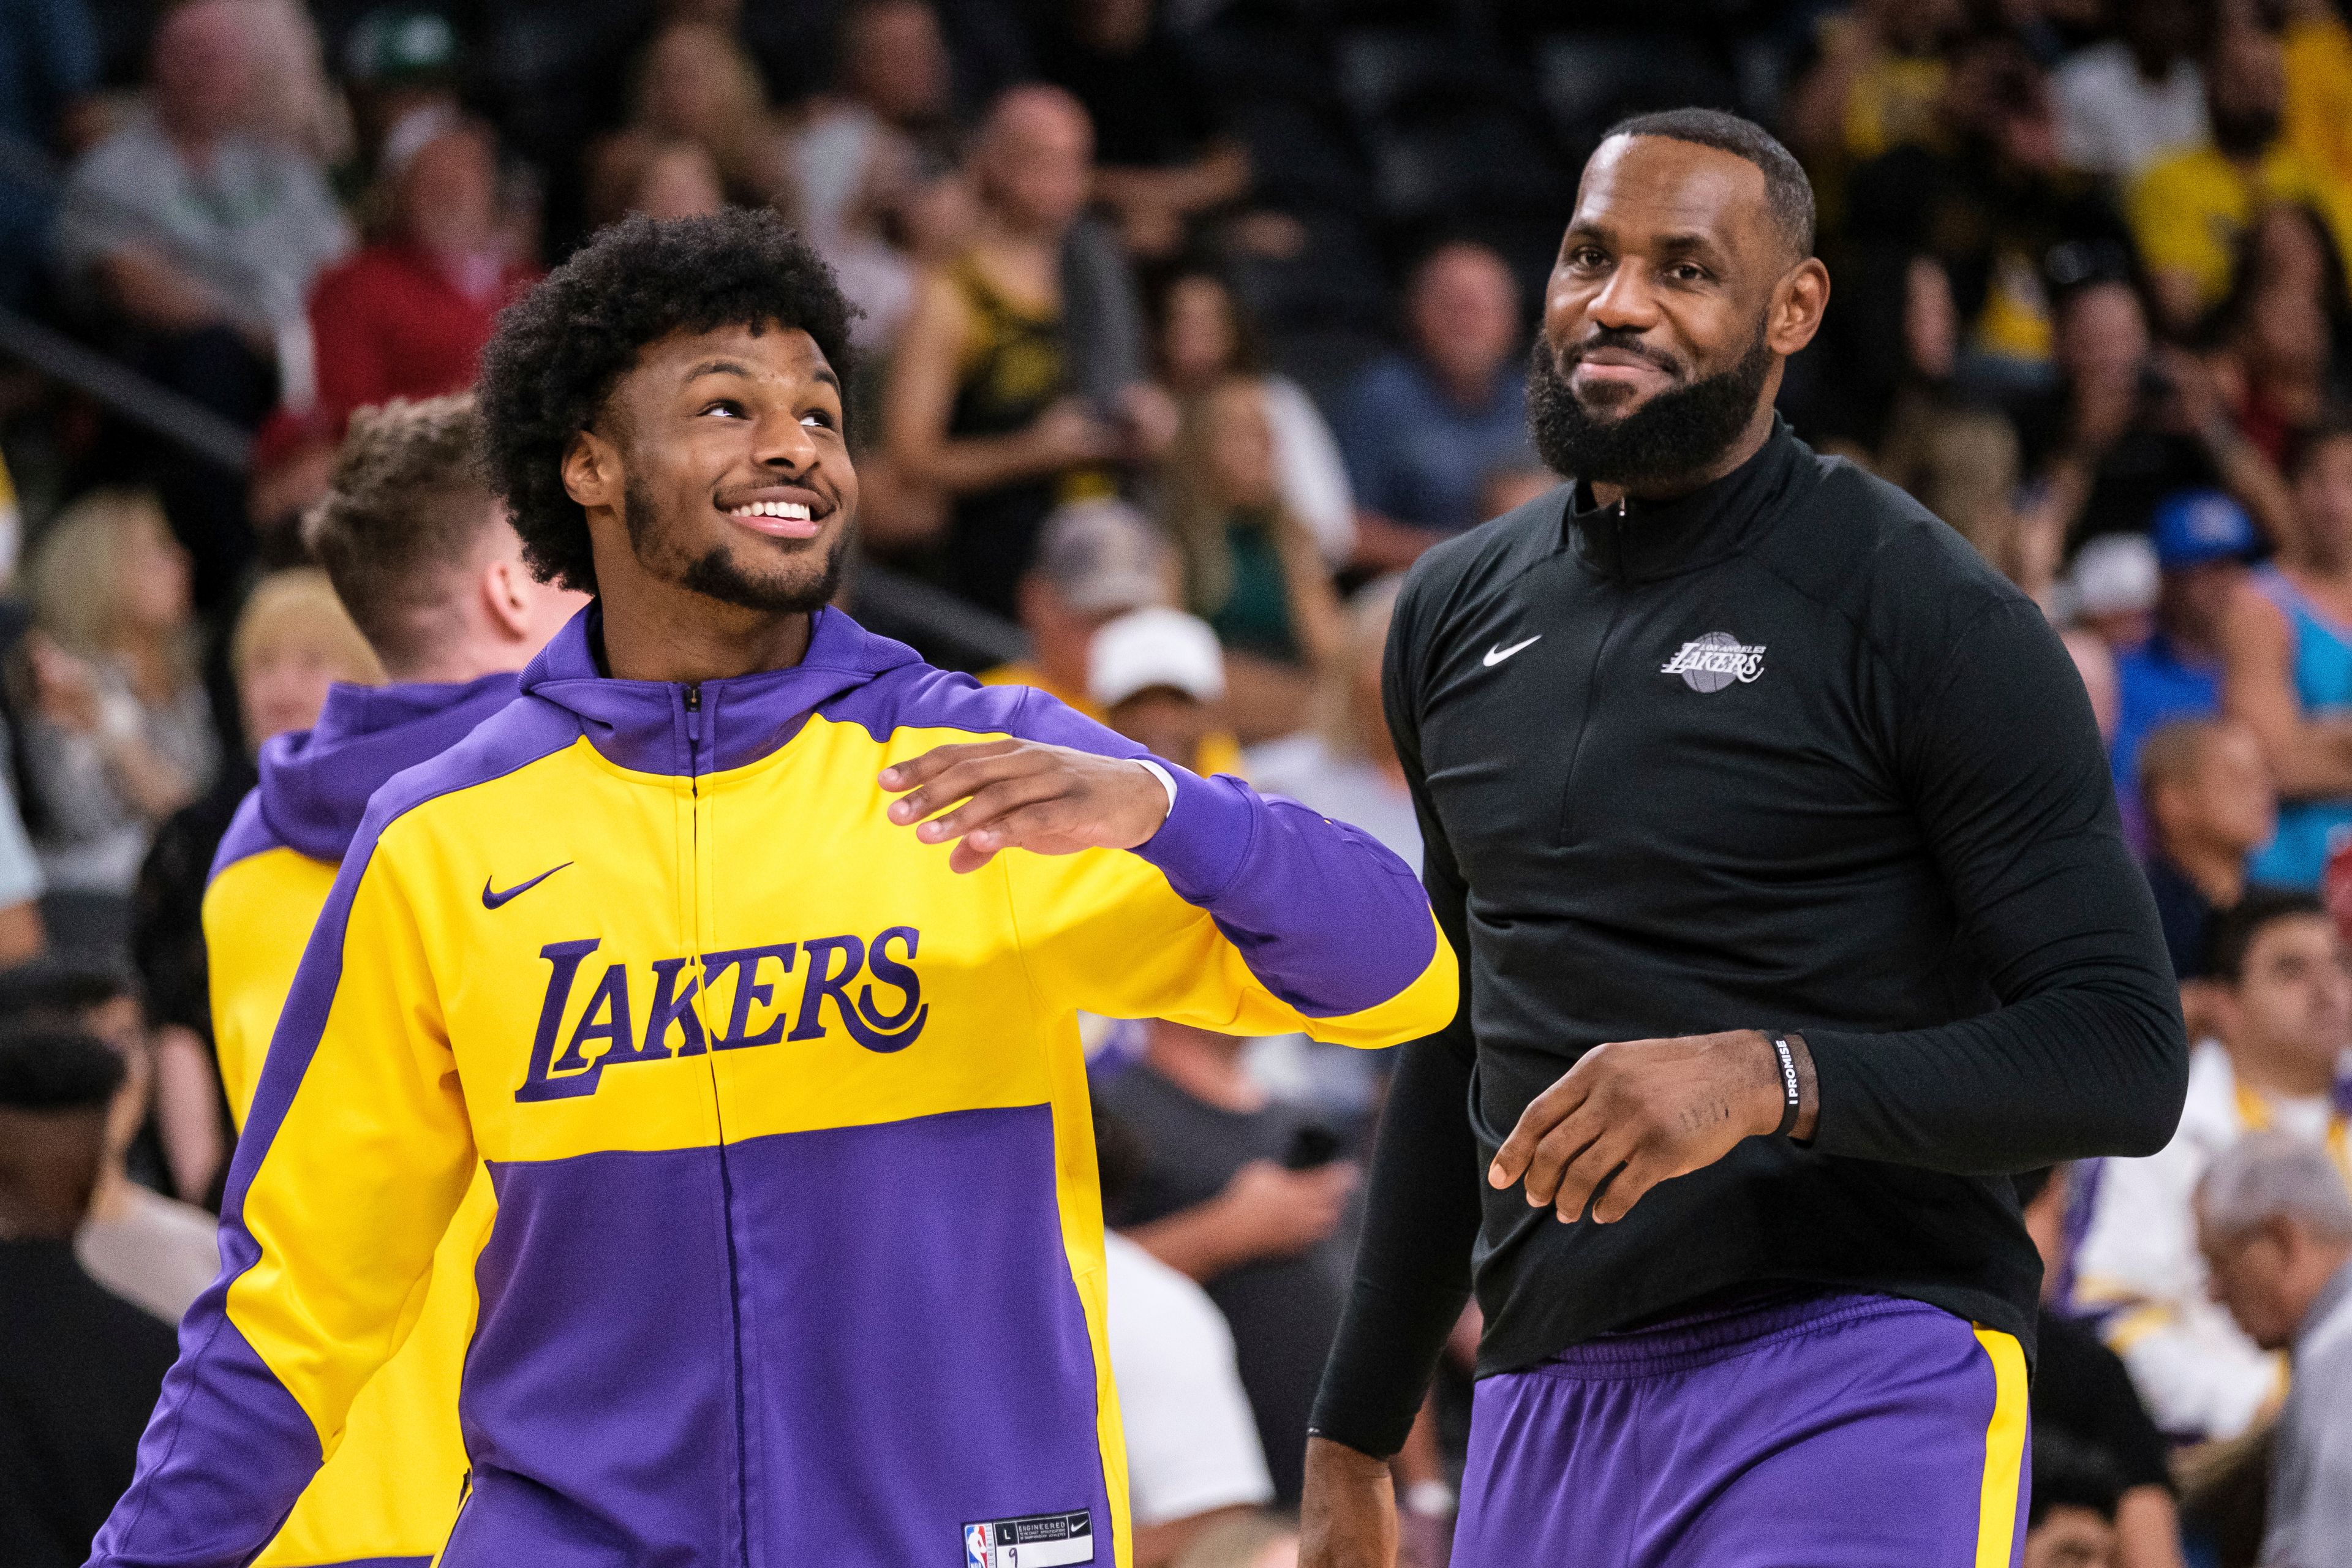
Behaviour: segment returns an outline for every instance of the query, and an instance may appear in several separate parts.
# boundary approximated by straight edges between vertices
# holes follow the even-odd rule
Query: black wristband
[[[1777,1138],[1786,1138],[1792,1132],[1799,1120],[1801,1108],[1801,1093],[1800,1078],[1792,1048],[1784,1034],[1774,1032],[1768,1037],[1774,1054],[1782,1089],[1784,1100],[1780,1121],[1773,1134]]]

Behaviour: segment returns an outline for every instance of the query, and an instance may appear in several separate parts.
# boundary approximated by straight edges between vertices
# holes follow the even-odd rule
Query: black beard
[[[1634,489],[1671,487],[1675,480],[1706,470],[1729,449],[1751,422],[1775,361],[1760,325],[1755,341],[1738,363],[1729,370],[1658,393],[1629,413],[1612,418],[1595,417],[1576,396],[1548,342],[1538,335],[1530,355],[1525,393],[1530,438],[1545,463],[1562,477]]]
[[[632,479],[625,486],[624,521],[635,556],[649,574],[719,602],[768,615],[810,614],[830,603],[840,585],[852,530],[845,527],[835,537],[827,552],[823,570],[814,581],[760,580],[744,572],[727,545],[719,545],[688,561],[657,534],[656,520],[659,512],[649,494]]]

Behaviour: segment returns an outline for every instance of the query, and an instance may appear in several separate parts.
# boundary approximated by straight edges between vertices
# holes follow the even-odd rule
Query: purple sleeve
[[[1203,778],[1163,762],[1177,781],[1177,804],[1157,834],[1134,852],[1161,871],[1177,895],[1208,912],[1266,989],[1309,1017],[1331,1017],[1360,1012],[1387,1001],[1419,978],[1433,958],[1437,935],[1426,899],[1410,868],[1369,835],[1284,797],[1262,795],[1230,774]]]
[[[1370,836],[1286,798],[1263,796],[1229,774],[1206,779],[1154,756],[1177,782],[1176,803],[1158,833],[1133,852],[1161,872],[1177,896],[1207,912],[1266,990],[1307,1017],[1336,1019],[1391,1001],[1423,978],[1438,955],[1435,921],[1412,869]],[[879,681],[826,710],[830,717],[861,723],[878,735],[908,724],[1013,735],[1110,757],[1143,759],[1146,749],[1033,687],[981,687],[967,677],[919,668],[896,680]]]

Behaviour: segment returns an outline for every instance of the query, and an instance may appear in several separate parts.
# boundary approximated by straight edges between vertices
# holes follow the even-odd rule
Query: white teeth
[[[808,521],[813,517],[809,507],[801,503],[779,501],[764,501],[745,504],[730,510],[730,515],[742,518],[763,516],[787,520]]]

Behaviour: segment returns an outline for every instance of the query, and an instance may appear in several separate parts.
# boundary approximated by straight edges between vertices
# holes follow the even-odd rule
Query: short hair
[[[604,412],[614,387],[647,346],[677,331],[705,332],[736,325],[759,331],[772,324],[807,332],[846,388],[854,367],[849,327],[855,312],[818,253],[772,211],[731,209],[714,215],[659,220],[639,215],[605,229],[503,314],[484,355],[478,394],[491,484],[507,500],[528,562],[540,579],[587,593],[596,590],[593,552],[584,510],[565,490],[561,468],[572,443]]]
[[[2326,907],[2316,894],[2299,889],[2259,886],[2249,888],[2237,903],[2216,916],[2207,932],[2203,968],[2208,977],[2234,987],[2243,980],[2247,954],[2263,931],[2284,920],[2327,916]]]
[[[0,1109],[37,1112],[63,1112],[101,1110],[109,1105],[127,1077],[127,1065],[114,1050],[82,1030],[58,1026],[14,1026],[0,1029]]]
[[[2116,1521],[2125,1483],[2116,1461],[2104,1450],[2089,1445],[2066,1431],[2037,1422],[2031,1435],[2032,1464],[2027,1522],[2029,1531],[2040,1527],[2051,1510],[2063,1506],[2086,1510],[2112,1524]]]
[[[2135,770],[2138,789],[2144,801],[2159,788],[2179,784],[2194,772],[2201,760],[2206,744],[2221,732],[2222,722],[2210,717],[2170,721],[2157,727],[2143,743]]]
[[[2290,1216],[2321,1236],[2352,1243],[2352,1191],[2327,1149],[2315,1142],[2274,1131],[2250,1134],[2216,1157],[2199,1184],[2199,1206],[2208,1224],[2222,1236],[2242,1235],[2274,1219]]]
[[[49,1026],[72,1025],[91,1010],[122,998],[140,998],[140,982],[126,966],[94,959],[49,954],[0,970],[0,1029],[36,1024]]]
[[[473,397],[460,395],[417,401],[398,400],[356,412],[336,458],[328,492],[305,522],[305,539],[360,632],[385,663],[396,667],[415,662],[427,632],[417,614],[442,602],[446,574],[469,564],[489,520],[492,497],[482,464],[480,423]]]
[[[1808,175],[1796,157],[1762,126],[1739,116],[1712,109],[1685,108],[1632,116],[1610,127],[1601,139],[1649,136],[1694,143],[1734,154],[1756,165],[1764,177],[1768,207],[1776,230],[1800,260],[1814,254],[1816,198]]]

